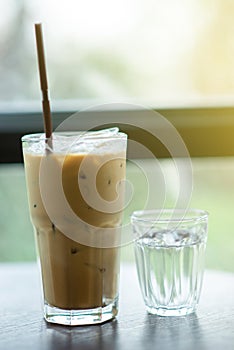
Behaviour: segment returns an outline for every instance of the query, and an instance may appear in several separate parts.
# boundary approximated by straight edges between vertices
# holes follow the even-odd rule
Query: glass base
[[[118,304],[117,299],[107,306],[90,309],[68,310],[52,306],[46,303],[44,305],[44,317],[47,322],[70,326],[87,325],[100,324],[112,319],[117,315],[118,311]]]
[[[166,308],[160,307],[158,308],[146,306],[148,313],[160,316],[183,316],[188,315],[194,312],[196,312],[196,307],[192,306],[192,307],[171,308]]]

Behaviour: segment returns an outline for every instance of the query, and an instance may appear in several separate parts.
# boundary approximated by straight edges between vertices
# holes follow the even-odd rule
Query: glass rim
[[[91,130],[69,131],[63,131],[53,132],[52,135],[56,137],[59,136],[67,137],[68,139],[79,136],[79,138],[86,140],[100,140],[107,139],[105,140],[127,139],[127,134],[123,132],[119,131],[119,127],[114,127],[112,128],[99,130],[93,131],[95,130]],[[44,135],[46,134],[42,132],[40,133],[33,133],[24,135],[21,137],[21,141],[24,142],[38,142],[50,140],[52,138],[48,138]]]
[[[132,213],[131,218],[131,223],[143,223],[147,224],[158,223],[177,223],[182,222],[186,223],[199,221],[204,220],[208,218],[209,214],[206,210],[200,209],[191,208],[189,209],[159,209],[141,210],[137,210]]]

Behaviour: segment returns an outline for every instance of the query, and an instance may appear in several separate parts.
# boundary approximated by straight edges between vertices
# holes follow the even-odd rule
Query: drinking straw
[[[35,26],[36,41],[37,47],[37,52],[39,71],[40,79],[40,83],[42,94],[43,120],[44,118],[44,129],[46,137],[46,142],[50,147],[52,150],[52,125],[51,116],[50,103],[48,95],[48,87],[46,69],[44,50],[43,39],[42,31],[42,27],[41,23],[36,23]]]

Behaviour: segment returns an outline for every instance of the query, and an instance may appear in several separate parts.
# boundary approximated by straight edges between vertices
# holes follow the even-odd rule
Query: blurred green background
[[[209,222],[209,230],[207,250],[206,267],[209,268],[230,271],[234,271],[234,175],[234,158],[229,157],[225,158],[192,158],[193,176],[193,188],[190,206],[206,210],[210,213]],[[1,210],[0,221],[0,261],[14,262],[17,261],[31,261],[36,259],[33,232],[29,217],[24,171],[23,165],[19,164],[0,164],[0,206]],[[137,167],[132,161],[127,163],[127,179],[132,183],[134,190],[134,194],[132,200],[125,213],[125,222],[129,222],[129,215],[133,210],[143,208],[147,199],[148,184],[144,172],[150,174],[154,160],[141,160]],[[164,205],[168,207],[173,206],[177,197],[178,185],[176,171],[172,160],[166,159],[162,159],[157,162],[167,186],[167,191]],[[122,260],[134,260],[132,243],[122,248]],[[155,178],[154,187],[151,186],[151,199],[150,206],[158,206],[157,195],[157,179]]]

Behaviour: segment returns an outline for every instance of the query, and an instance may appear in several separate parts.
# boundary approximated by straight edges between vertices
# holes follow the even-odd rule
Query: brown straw
[[[44,129],[46,137],[46,141],[50,147],[51,149],[52,147],[52,123],[51,119],[50,102],[48,96],[48,88],[47,79],[44,49],[42,32],[42,28],[41,23],[36,23],[35,26],[36,41],[37,47],[38,62],[40,78],[40,82],[42,94],[43,118],[44,116]]]

